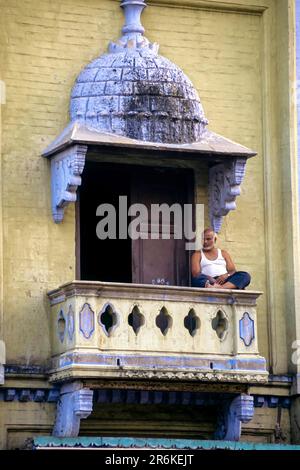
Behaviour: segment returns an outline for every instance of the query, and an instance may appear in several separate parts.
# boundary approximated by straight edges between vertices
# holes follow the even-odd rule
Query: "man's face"
[[[215,234],[212,232],[205,232],[203,235],[202,240],[203,246],[203,250],[206,251],[210,250],[214,247],[215,243]]]

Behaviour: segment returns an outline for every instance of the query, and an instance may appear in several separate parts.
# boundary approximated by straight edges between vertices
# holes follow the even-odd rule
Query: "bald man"
[[[243,289],[250,284],[251,277],[247,272],[241,271],[237,272],[234,264],[228,252],[227,251],[216,248],[216,242],[217,238],[215,233],[211,227],[204,230],[202,237],[202,250],[194,252],[191,259],[192,271],[192,287],[227,289]]]

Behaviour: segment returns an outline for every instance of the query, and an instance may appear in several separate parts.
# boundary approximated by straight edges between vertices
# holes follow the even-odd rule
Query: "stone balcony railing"
[[[204,289],[183,287],[80,281],[74,281],[48,293],[51,305],[52,359],[50,378],[52,382],[89,379],[152,379],[219,382],[260,383],[267,381],[267,375],[265,359],[259,355],[257,339],[256,300],[262,293],[251,291]]]

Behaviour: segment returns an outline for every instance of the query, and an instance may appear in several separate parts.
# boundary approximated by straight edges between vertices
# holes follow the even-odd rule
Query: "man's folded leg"
[[[203,288],[205,287],[207,282],[209,282],[210,284],[209,277],[203,274],[201,274],[197,277],[192,277],[191,283],[192,285],[192,287],[199,287]]]
[[[249,285],[251,280],[251,277],[249,273],[242,271],[238,271],[233,274],[234,275],[229,276],[227,280],[226,279],[226,283],[229,282],[235,286],[236,286],[237,289],[243,289]]]

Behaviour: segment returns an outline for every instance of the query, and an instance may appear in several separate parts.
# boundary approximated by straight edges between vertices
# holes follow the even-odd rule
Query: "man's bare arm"
[[[195,251],[192,256],[191,259],[191,266],[192,276],[194,277],[198,277],[201,273],[200,260],[201,262],[201,252],[199,251]]]
[[[201,264],[200,266],[201,258],[201,253],[200,251],[196,251],[192,256],[191,261],[191,266],[192,276],[195,278],[199,277],[201,273]],[[207,276],[208,281],[209,280],[211,284],[215,284],[215,282],[216,282],[214,278],[210,276]]]
[[[234,264],[229,254],[229,253],[224,250],[222,250],[222,255],[224,258],[226,262],[226,266],[227,274],[220,275],[217,279],[217,284],[222,285],[225,283],[226,283],[228,277],[237,271]]]
[[[234,263],[231,258],[231,257],[227,251],[223,250],[222,249],[222,254],[226,262],[226,267],[227,271],[230,275],[235,273],[236,271],[236,269]]]

